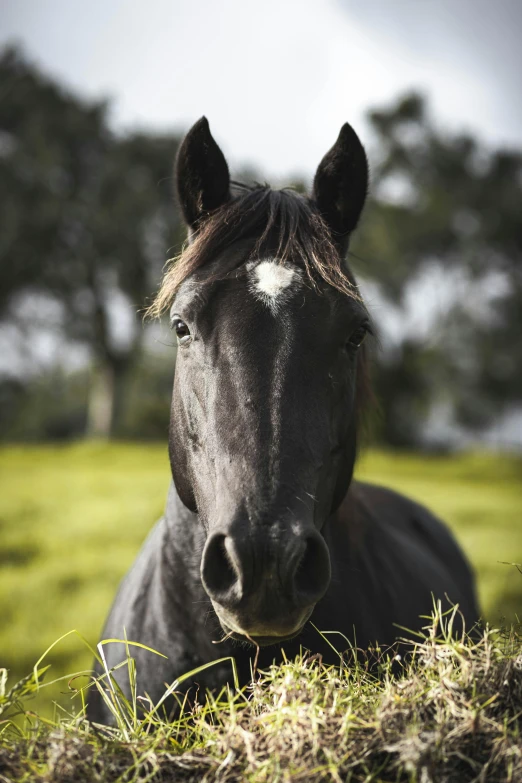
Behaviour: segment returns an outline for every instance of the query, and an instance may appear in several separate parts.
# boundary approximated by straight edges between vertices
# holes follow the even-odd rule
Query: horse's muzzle
[[[273,644],[290,639],[299,633],[310,616],[316,603],[323,597],[330,583],[330,560],[327,547],[320,533],[313,528],[303,533],[289,535],[282,542],[280,536],[276,547],[264,538],[255,540],[251,537],[214,532],[209,536],[204,549],[201,566],[202,581],[224,630],[244,640],[249,638],[262,645]]]

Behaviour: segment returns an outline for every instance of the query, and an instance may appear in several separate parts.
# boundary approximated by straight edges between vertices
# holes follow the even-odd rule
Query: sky
[[[370,107],[387,105],[406,90],[419,89],[429,97],[435,121],[452,131],[471,130],[489,144],[522,145],[522,103],[518,84],[522,70],[522,2],[516,0],[324,0],[173,0],[0,0],[0,44],[17,40],[41,67],[87,97],[112,99],[111,119],[115,127],[184,131],[203,114],[233,167],[252,164],[277,183],[300,173],[310,177],[345,121],[351,122],[367,144],[372,142],[365,115]]]

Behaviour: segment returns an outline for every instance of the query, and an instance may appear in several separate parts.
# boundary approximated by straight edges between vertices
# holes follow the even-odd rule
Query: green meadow
[[[68,630],[76,629],[94,645],[122,574],[131,564],[149,528],[161,514],[170,478],[166,445],[89,443],[63,446],[7,447],[0,449],[0,666],[8,668],[11,683],[27,674],[47,647]],[[475,567],[483,615],[495,625],[512,620],[522,613],[522,577],[512,563],[522,563],[522,459],[513,456],[479,453],[444,456],[425,456],[371,450],[361,456],[356,476],[395,488],[425,504],[448,522]],[[92,656],[80,640],[72,635],[55,647],[48,657],[52,678],[89,668]],[[53,697],[63,701],[64,685],[42,691],[35,705],[48,715]]]

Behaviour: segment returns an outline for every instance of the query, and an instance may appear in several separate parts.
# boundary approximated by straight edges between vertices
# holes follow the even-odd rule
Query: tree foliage
[[[383,353],[378,362],[375,381],[383,390],[382,437],[393,444],[412,444],[422,436],[422,424],[435,402],[443,400],[452,408],[454,421],[468,428],[484,427],[508,407],[522,400],[522,373],[516,358],[522,350],[522,233],[518,210],[522,195],[522,156],[519,151],[489,150],[469,135],[448,134],[435,125],[421,96],[413,94],[403,98],[386,110],[375,110],[369,114],[377,143],[373,188],[374,196],[356,244],[354,262],[363,277],[375,281],[384,300],[405,312],[408,294],[426,271],[435,267],[442,271],[441,289],[422,293],[427,311],[435,298],[444,299],[444,310],[430,326],[429,340],[405,330],[400,345]]]
[[[173,209],[169,167],[177,146],[177,137],[136,133],[121,137],[109,130],[106,104],[84,102],[45,77],[17,51],[9,48],[0,59],[0,80],[4,88],[0,108],[0,188],[5,207],[0,216],[0,315],[6,320],[23,320],[23,297],[42,295],[59,303],[63,338],[88,345],[93,361],[90,427],[102,435],[117,425],[121,392],[128,372],[139,353],[142,331],[137,312],[157,285],[168,247],[179,244],[182,234]]]

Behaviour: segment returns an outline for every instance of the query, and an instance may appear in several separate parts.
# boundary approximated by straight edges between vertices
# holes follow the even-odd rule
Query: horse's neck
[[[329,519],[324,531],[325,537],[329,546],[331,556],[335,556],[337,546],[341,540],[351,553],[355,554],[363,544],[364,534],[368,521],[361,512],[359,497],[359,484],[356,480],[352,479],[345,495],[338,509]]]
[[[178,495],[173,482],[171,482],[168,493],[165,511],[165,521],[167,531],[163,561],[166,568],[173,567],[177,572],[182,571],[184,580],[188,581],[188,586],[193,587],[196,592],[202,589],[200,577],[200,565],[202,552],[205,541],[204,531],[196,515],[185,507]]]
[[[174,635],[182,639],[185,646],[184,655],[194,655],[193,666],[216,658],[216,652],[211,639],[219,638],[220,634],[216,629],[219,625],[210,600],[203,587],[200,574],[200,567],[202,552],[205,542],[205,532],[196,514],[188,510],[181,501],[172,482],[169,490],[164,517],[165,531],[162,547],[159,580],[163,586],[162,612],[175,617]]]

